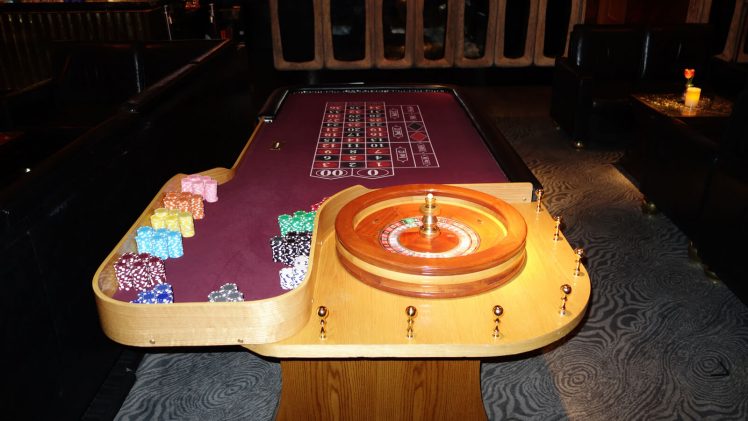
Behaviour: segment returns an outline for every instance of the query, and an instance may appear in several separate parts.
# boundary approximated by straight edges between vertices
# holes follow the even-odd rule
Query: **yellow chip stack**
[[[166,228],[166,219],[169,213],[168,209],[164,208],[159,208],[154,210],[154,214],[150,218],[151,222],[151,226],[155,229]]]
[[[192,214],[189,212],[179,212],[178,215],[180,229],[182,236],[186,238],[195,236],[194,224]]]
[[[174,209],[158,208],[150,218],[153,229],[165,228],[171,231],[176,231],[181,233],[182,237],[193,237],[195,233],[193,218],[191,213]]]
[[[166,224],[166,228],[171,231],[175,231],[180,232],[180,224],[179,211],[170,209],[165,219]]]

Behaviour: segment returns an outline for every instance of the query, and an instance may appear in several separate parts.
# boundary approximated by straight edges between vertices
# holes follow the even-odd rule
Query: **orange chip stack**
[[[202,196],[197,194],[189,193],[182,193],[189,196],[189,210],[192,214],[194,219],[200,219],[204,218],[204,205]]]
[[[183,212],[187,212],[191,213],[193,218],[197,220],[204,218],[204,206],[202,197],[200,195],[186,192],[166,192],[163,198],[163,207],[169,209],[175,209]]]

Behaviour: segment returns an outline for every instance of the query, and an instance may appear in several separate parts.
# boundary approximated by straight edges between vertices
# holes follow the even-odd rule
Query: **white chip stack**
[[[300,285],[304,279],[308,270],[309,262],[309,257],[304,255],[294,257],[293,267],[287,267],[280,269],[279,273],[280,279],[280,285],[282,289],[287,290],[294,289]]]

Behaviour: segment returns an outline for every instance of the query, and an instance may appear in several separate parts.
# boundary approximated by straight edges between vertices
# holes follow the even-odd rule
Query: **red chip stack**
[[[136,253],[124,253],[114,264],[115,275],[120,289],[127,291],[131,289],[142,291],[146,291],[153,288],[155,285],[166,282],[166,276],[165,265],[163,261],[157,257],[146,253],[134,254]]]

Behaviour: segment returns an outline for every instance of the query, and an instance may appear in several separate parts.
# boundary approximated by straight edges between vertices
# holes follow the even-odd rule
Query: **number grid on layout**
[[[310,176],[325,179],[333,179],[345,177],[378,178],[394,176],[396,168],[433,168],[439,165],[418,105],[387,105],[383,102],[327,102],[324,110],[313,161]]]

